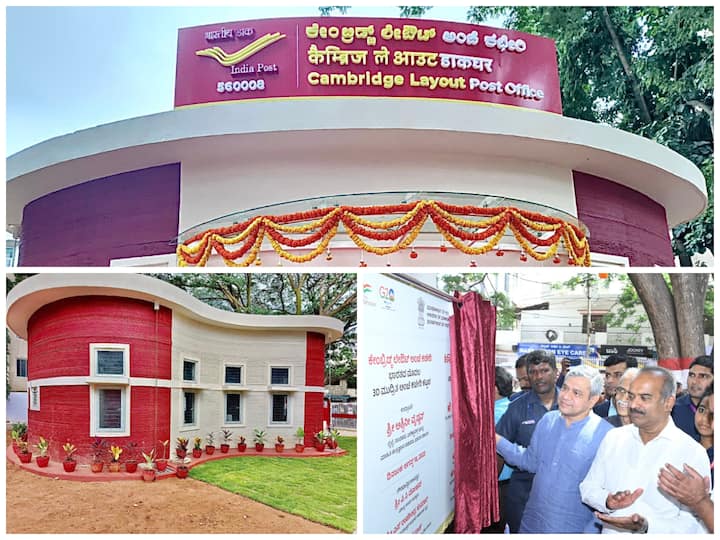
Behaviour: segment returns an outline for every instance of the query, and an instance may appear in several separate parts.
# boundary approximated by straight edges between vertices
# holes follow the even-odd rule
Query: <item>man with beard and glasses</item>
[[[603,376],[595,369],[581,365],[568,370],[558,397],[558,411],[547,412],[539,421],[527,449],[512,443],[496,434],[497,451],[505,458],[507,463],[535,474],[528,500],[521,521],[519,532],[532,534],[547,533],[583,533],[593,520],[593,510],[582,502],[578,486],[589,469],[599,445],[607,433],[613,429],[611,425],[591,411],[603,386]]]
[[[700,441],[700,434],[696,428],[695,423],[695,413],[702,397],[705,391],[713,381],[714,374],[713,365],[713,360],[711,356],[698,356],[691,364],[688,372],[687,383],[687,392],[684,396],[677,400],[672,412],[672,418],[676,426],[683,430],[697,441]]]
[[[555,356],[550,351],[536,350],[526,354],[527,368],[531,389],[510,403],[506,412],[496,426],[496,433],[512,443],[525,447],[529,446],[536,424],[548,411],[557,409],[557,400],[558,390],[555,386],[557,371]],[[518,533],[522,516],[532,485],[534,475],[530,472],[514,468],[502,502],[510,532]]]
[[[622,354],[608,356],[603,363],[605,368],[605,399],[601,401],[594,407],[593,411],[600,416],[606,418],[609,416],[617,415],[617,411],[614,406],[613,398],[615,393],[615,389],[624,372],[631,367],[635,368],[639,366],[636,358]]]
[[[708,531],[700,521],[686,506],[667,496],[658,487],[658,477],[667,463],[682,471],[683,464],[689,465],[703,477],[711,475],[709,460],[704,448],[676,426],[669,417],[675,401],[675,382],[672,373],[661,367],[647,367],[641,369],[630,384],[628,395],[631,424],[610,431],[601,444],[590,469],[580,486],[583,501],[597,510],[596,515],[603,524],[603,533],[700,533]]]

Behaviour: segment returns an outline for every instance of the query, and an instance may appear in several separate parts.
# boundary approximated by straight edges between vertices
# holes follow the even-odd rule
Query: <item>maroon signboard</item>
[[[328,17],[270,19],[217,24],[179,29],[175,95],[175,107],[251,99],[344,96],[445,99],[493,103],[562,113],[555,45],[550,39],[508,30],[462,23],[425,20]]]

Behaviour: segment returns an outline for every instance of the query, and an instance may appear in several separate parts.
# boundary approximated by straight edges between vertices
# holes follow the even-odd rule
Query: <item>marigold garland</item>
[[[246,267],[259,262],[259,254],[265,238],[279,256],[295,263],[308,262],[325,252],[340,226],[359,249],[378,255],[387,255],[411,246],[429,218],[445,240],[461,252],[472,255],[479,255],[495,249],[509,228],[524,253],[540,261],[554,258],[561,244],[566,248],[570,265],[591,266],[588,238],[580,228],[561,219],[512,207],[487,208],[456,205],[430,200],[423,200],[412,203],[366,207],[350,206],[322,208],[276,216],[258,216],[241,223],[212,229],[199,233],[179,244],[176,251],[179,266],[205,266],[213,251],[223,258],[226,265]],[[364,216],[383,216],[396,214],[400,217],[382,221],[372,221]],[[309,248],[309,252],[303,255],[293,255],[286,248]],[[388,246],[371,245],[367,240],[393,243]],[[233,251],[226,248],[240,243],[239,248]]]

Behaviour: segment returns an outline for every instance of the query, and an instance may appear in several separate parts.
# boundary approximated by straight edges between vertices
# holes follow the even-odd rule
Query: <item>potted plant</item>
[[[333,450],[337,449],[338,445],[337,440],[340,434],[337,429],[331,429],[329,433],[326,434],[326,443],[327,447]]]
[[[325,444],[326,434],[324,431],[319,431],[315,436],[315,443],[314,445],[316,450],[320,452],[324,452],[325,448]]]
[[[19,442],[23,441],[27,442],[27,424],[23,422],[18,422],[11,425],[11,436],[14,442],[13,447],[17,454],[19,447]]]
[[[209,432],[206,437],[206,443],[205,450],[206,454],[211,455],[213,454],[215,450],[214,441],[214,434],[213,432]]]
[[[125,469],[127,473],[136,473],[138,465],[137,454],[137,443],[132,441],[127,443],[126,448],[127,453],[126,454],[127,458],[125,462]]]
[[[29,450],[27,441],[19,440],[18,443],[18,457],[21,463],[30,463],[32,459],[32,454]]]
[[[102,472],[104,465],[104,461],[103,461],[108,443],[103,439],[96,437],[91,445],[92,460],[91,465],[91,472],[98,473]]]
[[[155,470],[153,466],[153,462],[155,453],[155,449],[151,449],[149,454],[142,452],[142,455],[144,459],[144,463],[139,464],[139,466],[142,471],[142,479],[146,482],[150,482],[154,481],[156,475]]]
[[[187,438],[181,437],[176,438],[176,455],[178,459],[184,459],[187,455],[187,448],[189,441]]]
[[[155,460],[155,464],[158,472],[161,472],[166,470],[168,462],[166,455],[169,456],[168,451],[169,439],[164,441],[159,441],[163,447],[161,457]]]
[[[223,441],[221,444],[221,453],[229,453],[230,443],[233,434],[231,430],[223,429],[221,432],[223,437]]]
[[[182,478],[187,478],[189,470],[188,466],[184,464],[178,464],[176,468],[176,476],[179,478],[184,479]]]
[[[247,447],[246,440],[244,436],[239,436],[237,447],[238,451],[241,452],[245,452]]]
[[[301,425],[296,431],[296,437],[297,441],[295,445],[295,451],[298,453],[303,453],[305,448],[304,444],[304,440],[305,434],[304,429]]]
[[[112,445],[109,450],[112,457],[110,462],[108,465],[109,472],[114,472],[116,473],[120,471],[120,463],[119,459],[121,454],[122,454],[123,450],[120,446],[116,446]]]
[[[194,446],[192,452],[193,458],[200,458],[202,454],[202,446],[201,448],[202,439],[199,437],[195,437],[194,440]]]
[[[266,431],[258,429],[254,429],[253,435],[254,439],[255,449],[257,452],[261,452],[264,450],[264,446],[266,441]]]
[[[77,449],[74,445],[67,441],[62,447],[65,453],[65,458],[63,461],[63,468],[65,472],[74,472],[77,465],[77,463],[73,455]]]
[[[40,435],[38,443],[34,446],[39,450],[39,454],[36,458],[36,462],[39,467],[47,467],[49,463],[49,457],[47,453],[49,446],[49,442]]]

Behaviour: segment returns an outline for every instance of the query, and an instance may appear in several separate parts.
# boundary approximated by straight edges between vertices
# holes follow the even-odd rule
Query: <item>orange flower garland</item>
[[[487,253],[496,247],[509,228],[524,253],[540,261],[555,257],[562,243],[568,254],[570,265],[590,266],[590,248],[585,234],[577,226],[557,218],[512,207],[487,208],[453,205],[431,200],[424,200],[413,203],[365,207],[345,206],[318,209],[277,216],[259,216],[238,224],[208,230],[197,234],[178,245],[176,252],[179,266],[205,266],[213,250],[222,257],[226,265],[246,267],[259,262],[259,255],[263,242],[266,238],[279,256],[295,263],[307,262],[324,253],[341,225],[350,239],[362,250],[379,255],[387,255],[411,246],[429,218],[446,241],[463,253],[474,255]],[[308,248],[317,243],[306,255],[294,255],[285,248]],[[372,221],[364,217],[394,215],[401,215],[391,220]],[[370,244],[367,240],[394,243],[381,247]],[[231,251],[225,247],[240,244],[238,249]],[[481,242],[477,247],[471,244]]]

